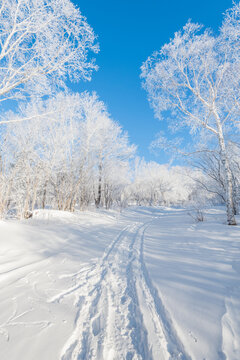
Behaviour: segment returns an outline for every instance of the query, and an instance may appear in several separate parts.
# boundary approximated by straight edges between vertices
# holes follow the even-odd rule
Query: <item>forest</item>
[[[235,224],[239,206],[240,153],[239,148],[239,73],[240,59],[239,36],[240,32],[239,15],[240,9],[238,4],[226,12],[217,35],[199,25],[190,22],[157,52],[150,56],[141,68],[142,83],[147,92],[150,103],[157,118],[167,120],[170,128],[176,132],[183,128],[190,132],[192,140],[186,145],[178,137],[171,141],[162,134],[158,134],[151,147],[162,149],[171,153],[177,165],[172,165],[173,160],[166,164],[147,162],[138,156],[137,146],[131,143],[127,134],[118,122],[111,117],[106,106],[95,92],[73,92],[69,86],[71,82],[91,79],[92,74],[97,68],[94,55],[100,50],[94,32],[80,12],[70,1],[48,1],[3,1],[0,11],[1,26],[0,31],[0,93],[1,105],[0,212],[2,217],[15,216],[21,219],[31,217],[35,208],[46,208],[72,211],[76,208],[85,209],[92,206],[109,208],[113,206],[125,207],[131,204],[189,206],[201,207],[209,203],[226,205],[228,224]]]

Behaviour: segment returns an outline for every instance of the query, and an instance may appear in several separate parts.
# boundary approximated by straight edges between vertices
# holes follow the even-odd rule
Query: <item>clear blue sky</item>
[[[149,152],[148,148],[156,133],[166,128],[166,124],[155,119],[147,101],[146,92],[141,88],[140,73],[140,66],[153,52],[157,50],[173,36],[174,32],[178,30],[190,19],[194,22],[199,22],[216,31],[221,23],[223,11],[232,6],[232,0],[203,0],[199,1],[189,0],[174,0],[170,1],[154,0],[72,0],[80,9],[83,15],[87,17],[88,22],[93,28],[98,37],[98,41],[100,45],[100,52],[96,58],[99,68],[98,72],[94,73],[91,83],[80,83],[74,87],[77,91],[88,90],[95,90],[103,101],[107,104],[109,111],[114,119],[119,122],[129,135],[130,141],[138,146],[138,155],[144,156],[146,160],[166,161],[165,156],[156,157]]]

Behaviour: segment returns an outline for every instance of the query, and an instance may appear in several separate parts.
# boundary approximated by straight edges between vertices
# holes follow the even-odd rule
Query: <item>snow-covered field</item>
[[[120,214],[116,211],[87,212],[74,214],[50,211],[37,211],[33,219],[20,222],[9,220],[0,222],[0,360],[43,360],[67,359],[84,360],[90,359],[103,360],[125,359],[130,360],[192,359],[199,360],[240,360],[240,226],[230,227],[224,224],[225,216],[222,209],[207,210],[203,223],[195,223],[186,210],[141,207],[127,209]]]

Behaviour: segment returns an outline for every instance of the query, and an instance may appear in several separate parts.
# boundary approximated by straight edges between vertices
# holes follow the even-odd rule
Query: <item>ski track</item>
[[[75,294],[75,305],[78,309],[75,321],[75,328],[62,349],[60,356],[60,360],[175,360],[189,360],[190,356],[186,352],[178,336],[173,323],[159,295],[150,278],[144,262],[143,250],[145,230],[154,219],[154,217],[146,223],[134,223],[125,227],[107,249],[99,262],[74,274],[76,281],[76,285],[52,297],[49,302],[61,301],[65,296]]]

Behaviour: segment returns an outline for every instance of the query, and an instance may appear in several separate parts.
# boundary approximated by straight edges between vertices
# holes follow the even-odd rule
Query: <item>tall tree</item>
[[[223,166],[226,192],[227,220],[229,225],[235,225],[232,176],[226,149],[227,145],[227,136],[234,128],[235,134],[239,129],[239,123],[236,118],[239,114],[240,84],[240,72],[236,71],[240,65],[240,58],[239,45],[235,49],[230,42],[230,34],[233,38],[235,23],[231,20],[237,13],[232,10],[227,13],[222,27],[218,36],[213,36],[209,30],[203,30],[202,26],[188,22],[181,31],[177,32],[172,40],[152,56],[143,64],[141,76],[144,80],[144,86],[148,93],[149,99],[154,109],[156,117],[161,119],[167,118],[175,128],[190,127],[191,131],[204,134],[217,140],[220,152],[221,161]]]
[[[93,60],[89,60],[88,55],[89,51],[98,52],[98,47],[95,43],[95,36],[92,29],[81,14],[79,10],[74,6],[70,0],[5,0],[0,2],[0,101],[23,96],[32,92],[33,88],[40,92],[44,90],[54,82],[60,84],[67,78],[76,81],[80,79],[90,79],[92,70],[96,68]]]
[[[129,159],[134,153],[136,147],[129,144],[127,136],[118,125],[110,118],[105,106],[95,93],[91,94],[85,92],[78,94],[60,93],[56,96],[43,100],[36,100],[20,106],[21,112],[14,115],[10,112],[5,114],[6,119],[14,117],[16,121],[8,123],[4,131],[5,138],[0,166],[0,215],[6,214],[9,209],[15,210],[19,217],[26,217],[36,208],[47,206],[61,210],[74,211],[76,204],[82,209],[88,206],[90,202],[95,202],[96,206],[105,205],[108,209],[113,202],[118,200],[124,187],[127,183]],[[36,117],[34,121],[26,120],[32,116]],[[26,121],[21,121],[22,117]]]

